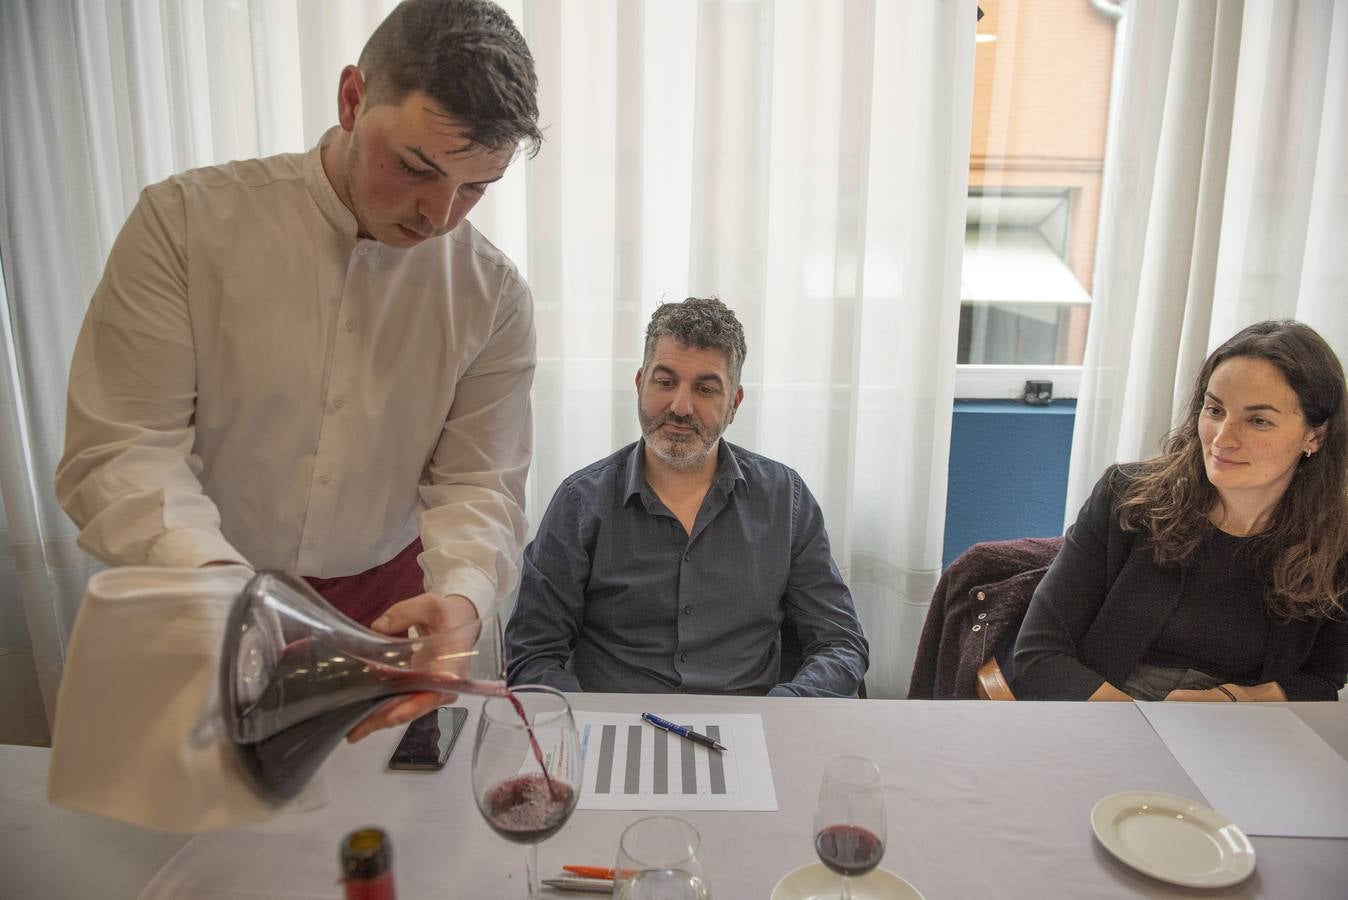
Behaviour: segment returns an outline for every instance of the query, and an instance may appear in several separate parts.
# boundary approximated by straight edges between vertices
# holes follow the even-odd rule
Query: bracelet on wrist
[[[1227,696],[1231,702],[1238,702],[1238,698],[1234,695],[1235,694],[1223,685],[1218,685],[1214,687]]]

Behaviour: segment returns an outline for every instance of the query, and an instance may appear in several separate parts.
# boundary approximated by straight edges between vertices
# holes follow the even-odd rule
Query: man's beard
[[[638,403],[639,423],[647,445],[660,460],[676,470],[687,471],[700,467],[715,449],[727,423],[718,428],[709,428],[701,423],[693,416],[682,417],[667,412],[659,416],[647,416]],[[679,435],[660,430],[667,422],[692,429],[691,433]]]

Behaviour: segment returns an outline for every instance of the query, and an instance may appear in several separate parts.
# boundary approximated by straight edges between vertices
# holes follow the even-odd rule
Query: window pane
[[[976,52],[974,107],[971,135],[970,188],[962,284],[958,363],[965,364],[1034,365],[1079,365],[1084,355],[1117,22],[1085,0],[982,0]]]

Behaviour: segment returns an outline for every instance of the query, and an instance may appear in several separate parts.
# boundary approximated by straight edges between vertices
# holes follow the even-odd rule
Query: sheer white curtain
[[[1102,209],[1093,310],[1074,435],[1066,515],[1069,523],[1107,464],[1154,455],[1185,404],[1192,381],[1210,351],[1247,324],[1270,318],[1299,318],[1319,330],[1341,357],[1348,361],[1348,20],[1348,0],[1195,0],[1178,5],[1165,0],[1139,0],[1127,6],[1122,92],[1115,100]]]
[[[503,4],[521,24],[538,61],[548,141],[538,158],[515,167],[473,215],[474,223],[518,262],[534,288],[541,345],[536,387],[537,449],[527,503],[536,517],[563,476],[637,436],[633,385],[645,322],[656,303],[689,295],[719,294],[743,318],[749,339],[745,405],[728,438],[798,467],[825,509],[835,557],[853,586],[872,645],[871,693],[903,696],[918,631],[940,567],[972,80],[974,0],[928,2],[713,0],[697,3],[512,0]],[[142,186],[194,165],[308,148],[334,120],[336,75],[394,3],[258,0],[247,2],[26,0],[0,5],[0,166],[0,247],[10,289],[0,332],[0,492],[7,521],[0,524],[0,740],[42,741],[53,706],[69,627],[93,564],[75,545],[75,529],[56,505],[50,486],[62,443],[66,370],[75,335],[109,247]]]
[[[535,387],[538,449],[531,479],[530,509],[539,512],[564,476],[638,436],[633,379],[640,362],[644,324],[658,302],[716,293],[738,312],[747,332],[746,400],[727,438],[797,467],[823,506],[837,562],[854,591],[873,650],[868,686],[875,696],[904,696],[919,629],[940,568],[972,84],[971,3],[853,3],[590,3],[573,19],[570,5],[526,4],[524,22],[540,68],[550,143],[527,171],[527,215],[498,208],[487,232],[528,269],[539,311],[540,365]]]

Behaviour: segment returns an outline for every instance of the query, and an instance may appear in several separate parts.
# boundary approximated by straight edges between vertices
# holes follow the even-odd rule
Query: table
[[[0,744],[0,898],[134,898],[164,864],[187,842],[188,836],[154,832],[102,818],[50,806],[45,799],[50,749]]]
[[[813,860],[811,820],[820,774],[829,757],[846,752],[868,756],[878,764],[887,782],[890,838],[883,865],[907,878],[931,900],[962,898],[1252,897],[1343,900],[1348,882],[1348,841],[1252,837],[1259,858],[1255,876],[1237,888],[1215,893],[1170,887],[1117,864],[1094,840],[1087,817],[1097,799],[1120,790],[1157,790],[1202,797],[1133,704],[925,702],[573,694],[576,709],[627,712],[668,709],[759,713],[763,718],[779,805],[778,812],[691,812],[682,814],[702,833],[704,865],[717,900],[765,899],[782,873]],[[474,712],[446,768],[438,773],[388,773],[383,765],[398,735],[386,732],[336,752],[324,769],[332,799],[323,809],[255,826],[198,836],[187,842],[146,888],[144,898],[338,897],[336,855],[340,837],[354,827],[375,823],[390,832],[400,899],[457,898],[476,900],[523,897],[522,849],[495,836],[481,820],[471,799],[469,771]],[[619,833],[642,812],[579,811],[560,833],[539,847],[540,870],[546,878],[564,863],[611,864]],[[1341,754],[1348,756],[1348,716],[1340,703],[1287,704]],[[146,848],[146,862],[166,848],[161,844]]]

